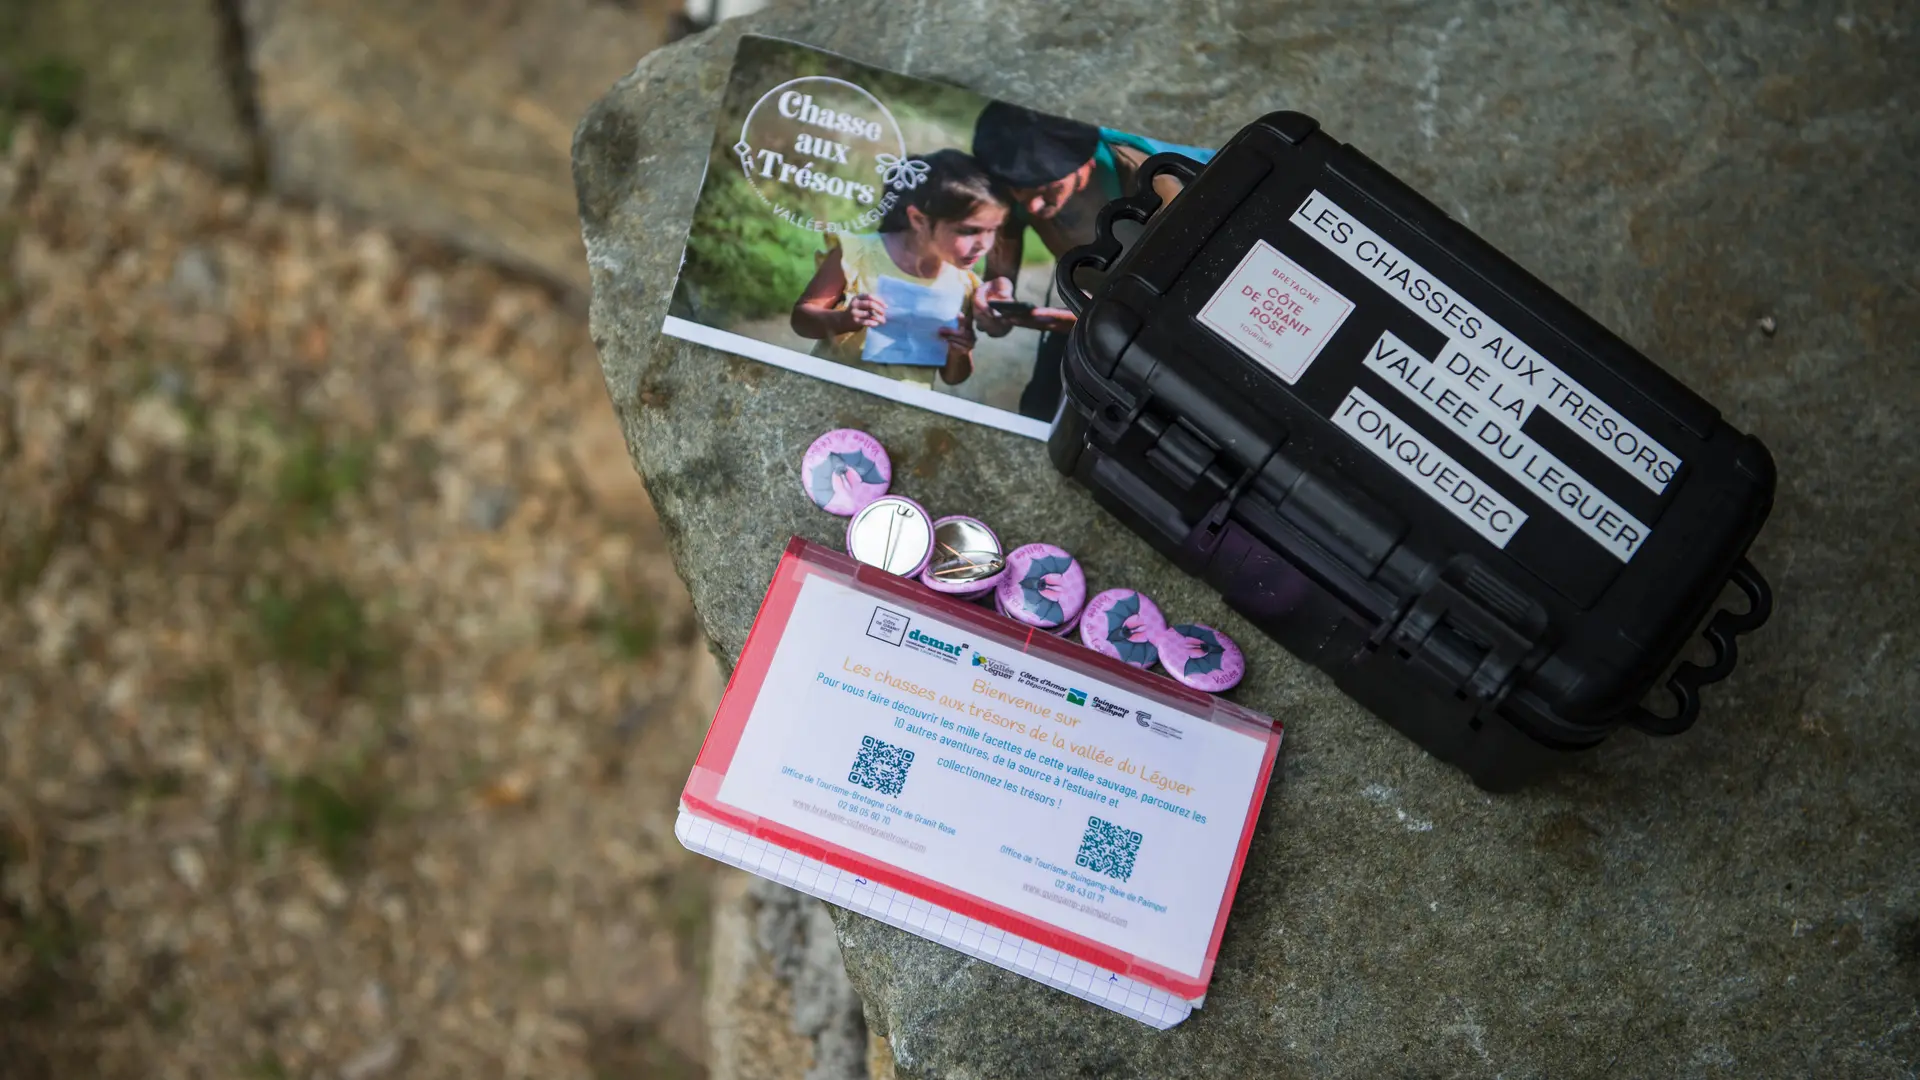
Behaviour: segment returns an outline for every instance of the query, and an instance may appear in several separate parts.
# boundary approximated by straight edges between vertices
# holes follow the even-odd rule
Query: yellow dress
[[[841,253],[841,266],[848,284],[836,308],[843,309],[854,295],[876,293],[878,277],[892,277],[941,292],[952,293],[955,316],[968,312],[981,279],[971,270],[943,262],[936,276],[926,279],[903,271],[891,258],[881,234],[826,234],[823,238],[827,248],[817,256],[822,260],[837,247]],[[931,386],[938,379],[939,367],[876,363],[861,360],[866,341],[866,327],[849,333],[831,336],[818,342],[810,352],[815,356],[905,382]]]

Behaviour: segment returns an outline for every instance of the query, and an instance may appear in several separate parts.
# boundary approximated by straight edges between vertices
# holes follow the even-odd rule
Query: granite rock
[[[736,657],[783,543],[793,533],[835,544],[839,527],[795,491],[794,462],[820,429],[855,423],[890,447],[899,488],[936,509],[980,513],[1015,542],[1045,537],[1079,553],[1095,582],[1128,582],[1186,616],[1222,626],[1247,646],[1250,675],[1235,697],[1287,721],[1287,738],[1204,1009],[1163,1034],[857,915],[834,914],[849,972],[903,1077],[1910,1075],[1920,1057],[1920,832],[1920,637],[1904,621],[1920,608],[1916,448],[1920,129],[1910,100],[1920,74],[1910,5],[1813,3],[1762,12],[1736,3],[1561,5],[1450,0],[1421,6],[1105,0],[1064,10],[993,1],[923,0],[770,10],[654,53],[588,112],[574,139],[574,174],[593,279],[592,327],[614,404],[715,650]],[[1184,141],[1221,141],[1247,119],[1283,106],[1312,113],[1658,360],[1770,446],[1781,475],[1777,509],[1752,554],[1776,585],[1777,609],[1690,734],[1662,741],[1624,732],[1541,787],[1491,798],[1347,701],[1324,679],[1266,642],[1050,471],[1041,446],[658,336],[735,37],[745,29],[789,37],[900,70]]]
[[[711,1047],[707,1063],[712,1080],[869,1080],[869,1038],[858,996],[847,978],[826,904],[764,879],[729,870],[716,888],[706,1010]]]
[[[350,208],[580,289],[587,283],[564,165],[571,127],[580,110],[672,32],[674,9],[669,3],[587,0],[236,0],[243,14],[268,169],[274,189]]]

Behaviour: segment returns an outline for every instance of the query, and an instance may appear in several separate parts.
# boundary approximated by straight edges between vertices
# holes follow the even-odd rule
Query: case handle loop
[[[1714,649],[1714,659],[1706,666],[1687,661],[1680,664],[1666,685],[1675,698],[1678,708],[1674,716],[1662,717],[1641,706],[1635,706],[1628,721],[1638,729],[1653,735],[1674,735],[1691,728],[1701,707],[1700,687],[1726,679],[1737,663],[1738,636],[1751,632],[1765,623],[1771,612],[1772,600],[1768,583],[1748,559],[1742,557],[1729,576],[1729,581],[1745,595],[1749,605],[1747,611],[1737,614],[1725,608],[1717,612],[1702,633]]]
[[[1186,186],[1194,182],[1204,167],[1202,163],[1182,155],[1168,152],[1154,155],[1143,162],[1136,176],[1136,193],[1107,203],[1098,214],[1095,238],[1091,243],[1070,249],[1057,260],[1055,274],[1055,291],[1077,318],[1083,317],[1093,298],[1075,281],[1075,274],[1083,265],[1104,273],[1122,253],[1124,248],[1112,231],[1115,219],[1131,220],[1143,225],[1162,207],[1162,201],[1153,188],[1153,180],[1162,175],[1174,175]]]

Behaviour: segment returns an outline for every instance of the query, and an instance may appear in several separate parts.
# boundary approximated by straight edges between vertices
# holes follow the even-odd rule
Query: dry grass
[[[700,1075],[699,946],[708,905],[704,871],[671,837],[675,801],[718,686],[614,425],[581,317],[544,291],[490,268],[232,189],[152,149],[28,125],[0,161],[0,683],[0,1057],[7,1077],[308,1077],[357,1067],[413,1077]]]

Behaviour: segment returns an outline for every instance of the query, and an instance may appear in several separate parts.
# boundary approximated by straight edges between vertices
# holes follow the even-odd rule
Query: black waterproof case
[[[1733,670],[1737,636],[1762,624],[1771,607],[1768,585],[1743,556],[1770,510],[1775,480],[1770,454],[1694,393],[1310,117],[1283,111],[1246,127],[1207,165],[1165,154],[1144,164],[1137,193],[1104,208],[1096,241],[1061,258],[1055,285],[1079,317],[1063,359],[1064,393],[1050,439],[1051,458],[1121,520],[1295,654],[1329,672],[1346,693],[1488,790],[1508,790],[1625,724],[1665,735],[1689,728],[1700,709],[1699,689]],[[1183,192],[1162,208],[1151,181],[1162,173],[1182,180]],[[1705,665],[1679,659],[1697,632],[1713,650]],[[1744,611],[1719,606],[1729,583],[1745,596]],[[1664,675],[1672,701],[1642,703]]]

